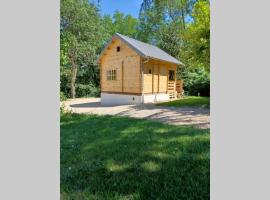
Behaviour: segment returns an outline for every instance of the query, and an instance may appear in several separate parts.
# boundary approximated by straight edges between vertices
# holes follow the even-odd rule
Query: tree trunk
[[[73,99],[76,98],[76,91],[75,86],[76,80],[77,70],[78,68],[76,63],[74,59],[74,58],[69,59],[71,60],[72,67],[71,76],[71,96]]]

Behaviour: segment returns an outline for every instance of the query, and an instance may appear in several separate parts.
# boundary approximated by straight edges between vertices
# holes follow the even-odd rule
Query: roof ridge
[[[157,48],[163,51],[165,51],[156,46],[142,41],[136,39],[123,35],[119,33],[115,33],[119,36],[122,36],[123,38],[123,36],[136,41],[150,46]]]
[[[111,42],[112,41],[114,37],[116,37],[120,39],[124,42],[130,47],[134,50],[141,56],[145,58],[150,58],[159,60],[176,64],[179,64],[184,65],[180,61],[169,54],[163,50],[158,47],[148,43],[143,42],[139,40],[123,35],[119,33],[115,33],[112,38],[111,40],[103,50],[99,56],[100,58],[104,51]]]

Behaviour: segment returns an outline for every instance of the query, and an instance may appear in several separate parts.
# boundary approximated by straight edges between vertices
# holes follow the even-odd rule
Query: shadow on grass
[[[111,104],[107,105],[101,105],[101,102],[87,102],[85,103],[81,103],[71,104],[70,107],[77,108],[95,108],[110,107],[116,107],[120,105],[109,105]]]
[[[209,199],[209,130],[194,129],[186,126],[171,126],[152,121],[111,116],[80,115],[76,114],[67,114],[61,116],[61,199],[197,199]]]

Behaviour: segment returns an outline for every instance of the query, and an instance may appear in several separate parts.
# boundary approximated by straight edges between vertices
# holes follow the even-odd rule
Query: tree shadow
[[[201,120],[202,116],[209,115],[210,113],[209,109],[186,107],[179,108],[171,107],[157,106],[153,104],[150,104],[146,105],[138,105],[134,106],[130,109],[120,112],[116,115],[123,116],[131,116],[133,112],[138,114],[137,115],[140,113],[145,116],[143,118],[154,120],[168,124],[179,125],[189,125],[196,126],[202,128],[209,128],[211,122],[207,122],[204,118],[202,119]]]
[[[122,106],[120,105],[102,105],[101,102],[89,102],[85,103],[80,103],[74,104],[70,104],[70,107],[77,108],[100,108],[113,107]]]
[[[209,199],[209,150],[210,146],[209,141],[209,130],[204,130],[194,129],[188,126],[171,126],[152,121],[111,116],[97,116],[75,115],[62,120],[61,131],[61,192],[68,197],[72,196],[76,199],[80,199],[79,195],[86,196],[82,199],[196,199]]]

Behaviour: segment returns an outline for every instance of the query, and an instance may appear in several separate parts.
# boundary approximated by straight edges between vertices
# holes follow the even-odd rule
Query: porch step
[[[175,99],[177,97],[177,93],[175,92],[170,92],[169,95],[170,100],[171,99]]]

